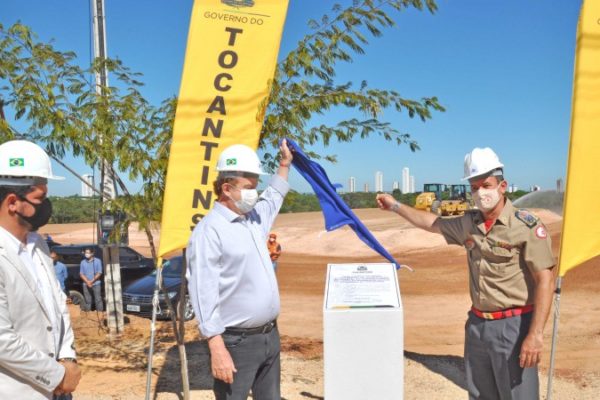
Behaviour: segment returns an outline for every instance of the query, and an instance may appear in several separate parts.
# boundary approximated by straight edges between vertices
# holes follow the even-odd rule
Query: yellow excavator
[[[431,184],[424,184],[424,191],[416,197],[415,208],[434,213],[441,216],[452,216],[463,215],[466,210],[473,208],[473,202],[471,196],[469,185],[462,184],[458,185],[450,185],[435,183]]]

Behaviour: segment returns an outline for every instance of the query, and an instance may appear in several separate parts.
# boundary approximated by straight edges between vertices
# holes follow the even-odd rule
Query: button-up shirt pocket
[[[513,251],[505,248],[494,246],[490,250],[486,256],[489,262],[496,263],[506,263],[510,262],[513,258],[514,254],[513,255]]]
[[[518,261],[514,262],[515,256],[515,249],[508,249],[496,246],[492,246],[488,245],[482,247],[482,256],[489,269],[489,275],[494,276],[502,276],[506,274],[510,274],[513,269],[518,267]]]

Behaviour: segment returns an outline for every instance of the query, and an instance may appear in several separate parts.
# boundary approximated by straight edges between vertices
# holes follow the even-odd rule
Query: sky
[[[376,171],[383,172],[384,190],[391,192],[393,181],[401,181],[402,169],[408,166],[418,192],[425,183],[461,183],[464,155],[475,147],[492,147],[505,165],[505,176],[508,182],[528,191],[533,184],[545,189],[555,189],[557,178],[565,179],[568,150],[576,28],[580,5],[580,0],[515,0],[493,1],[469,0],[439,0],[436,14],[411,10],[400,12],[388,10],[396,23],[396,27],[384,31],[382,38],[371,38],[364,55],[356,55],[352,64],[337,64],[337,83],[368,81],[370,87],[396,90],[405,98],[437,97],[446,110],[426,122],[411,119],[404,113],[386,110],[381,118],[402,132],[409,132],[422,149],[416,152],[377,137],[310,149],[319,153],[337,155],[338,163],[321,162],[332,182],[342,184],[347,191],[349,176],[355,177],[357,190],[362,190],[366,182],[373,191]],[[151,103],[158,104],[164,99],[178,94],[193,0],[105,0],[108,57],[120,59],[134,71],[142,72],[145,85],[141,91]],[[52,40],[56,49],[75,52],[81,65],[87,68],[92,58],[90,4],[85,0],[0,0],[0,23],[7,27],[18,21],[30,27],[44,41]],[[279,56],[283,58],[309,30],[307,22],[330,12],[334,2],[319,0],[290,0]],[[68,177],[65,181],[51,184],[50,191],[56,195],[80,194],[80,182],[59,165],[54,165],[55,173]],[[364,116],[340,108],[314,119],[314,123],[335,123],[343,118]],[[309,186],[295,170],[289,178],[292,188],[301,192],[310,192]],[[93,172],[82,160],[67,157],[64,161],[81,174]],[[10,123],[22,131],[25,125],[10,120],[11,111],[6,109]],[[337,0],[342,5],[350,5],[352,0]],[[132,181],[130,186],[134,192],[140,184]]]

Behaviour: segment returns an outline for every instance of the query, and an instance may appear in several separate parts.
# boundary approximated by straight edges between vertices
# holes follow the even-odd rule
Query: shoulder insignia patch
[[[539,218],[534,215],[527,210],[523,209],[518,209],[515,213],[516,218],[523,222],[526,225],[530,228],[532,228],[538,224]]]
[[[547,232],[544,227],[544,226],[541,225],[537,227],[535,231],[536,236],[541,239],[546,239],[547,237]]]

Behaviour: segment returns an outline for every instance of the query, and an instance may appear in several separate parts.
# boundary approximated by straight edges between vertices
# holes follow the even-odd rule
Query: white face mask
[[[234,188],[240,191],[241,196],[240,200],[235,200],[230,197],[234,202],[235,205],[242,214],[246,214],[252,210],[256,204],[258,200],[258,193],[256,189],[240,189]]]
[[[485,189],[481,188],[473,193],[473,199],[476,205],[480,210],[487,211],[494,209],[500,200],[501,196],[498,189]]]

